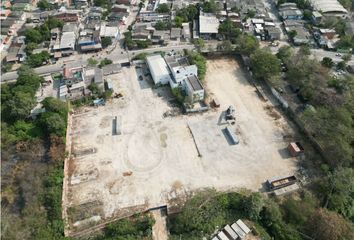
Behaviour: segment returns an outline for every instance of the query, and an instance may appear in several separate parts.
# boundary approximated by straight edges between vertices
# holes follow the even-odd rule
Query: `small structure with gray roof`
[[[191,75],[193,76],[188,76],[185,80],[185,89],[188,100],[193,103],[195,102],[202,101],[204,98],[204,89],[201,83],[196,75]]]

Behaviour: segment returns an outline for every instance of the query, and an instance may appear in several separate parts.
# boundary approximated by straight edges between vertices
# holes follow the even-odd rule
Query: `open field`
[[[68,222],[73,231],[93,225],[89,222],[124,216],[159,206],[178,204],[194,191],[207,187],[214,187],[220,190],[228,190],[240,188],[259,190],[268,178],[294,172],[296,168],[296,161],[288,156],[285,150],[287,143],[283,137],[294,134],[281,116],[267,103],[261,101],[250,84],[246,80],[236,61],[227,59],[208,60],[208,70],[205,82],[209,97],[216,96],[221,105],[219,109],[196,115],[182,115],[163,118],[164,113],[176,109],[170,102],[172,98],[168,87],[153,89],[149,80],[138,81],[137,72],[141,69],[124,68],[122,72],[110,77],[113,81],[115,92],[122,92],[124,96],[97,108],[87,108],[72,115],[72,125],[70,134],[72,157],[69,162],[68,170],[68,193],[65,200],[68,204]],[[229,127],[234,130],[240,141],[239,145],[230,145],[222,132],[226,125],[221,116],[230,104],[236,108],[236,124]],[[116,116],[121,135],[113,135],[113,121]]]

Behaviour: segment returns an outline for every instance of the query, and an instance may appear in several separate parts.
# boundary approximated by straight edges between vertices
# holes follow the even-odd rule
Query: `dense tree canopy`
[[[45,63],[50,59],[50,55],[47,51],[43,51],[40,53],[32,54],[27,58],[26,62],[30,67],[35,68],[43,65],[43,63]]]
[[[239,35],[236,41],[236,48],[237,52],[244,55],[249,56],[257,50],[259,46],[259,42],[258,41],[254,36],[245,34]]]
[[[191,22],[196,18],[198,14],[198,10],[196,6],[191,4],[186,7],[178,10],[176,12],[176,16],[181,17],[183,20],[183,22]]]
[[[112,39],[109,37],[104,37],[103,39],[102,37],[101,43],[103,48],[107,48],[108,46],[112,44]]]
[[[219,8],[216,2],[214,1],[216,0],[204,0],[202,4],[202,9],[204,12],[211,13],[217,13],[219,10]]]
[[[170,8],[168,4],[166,3],[161,3],[163,4],[159,4],[156,10],[158,13],[168,13],[170,10]]]
[[[235,26],[235,25],[231,20],[227,19],[228,20],[223,21],[219,26],[218,32],[224,36],[225,36],[226,39],[231,39],[229,40],[235,41],[235,38],[240,35],[241,31],[240,29]]]
[[[324,209],[318,209],[312,216],[307,223],[307,231],[310,236],[315,239],[334,240],[348,240],[354,238],[354,230],[352,226],[347,222],[338,214],[328,211]]]
[[[277,57],[274,55],[269,51],[265,49],[257,49],[251,56],[251,61],[252,71],[254,74],[256,78],[263,79],[271,81],[274,79],[278,78],[280,71],[280,63]]]

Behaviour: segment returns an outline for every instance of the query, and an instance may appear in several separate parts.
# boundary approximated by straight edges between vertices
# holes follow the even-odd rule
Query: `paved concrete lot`
[[[86,108],[73,115],[71,134],[71,146],[73,158],[69,162],[69,182],[67,199],[69,206],[68,212],[70,225],[76,223],[75,226],[86,225],[84,220],[94,216],[96,220],[128,215],[134,212],[182,201],[192,192],[205,187],[214,187],[221,190],[227,190],[243,187],[258,191],[266,179],[278,175],[295,172],[295,159],[289,158],[284,150],[287,144],[282,137],[291,134],[292,130],[288,128],[281,116],[272,109],[269,102],[265,103],[260,100],[252,87],[245,79],[236,61],[226,59],[208,60],[208,71],[205,82],[209,97],[216,96],[221,104],[219,109],[196,115],[180,115],[176,117],[163,117],[166,112],[174,109],[168,87],[153,89],[148,80],[138,81],[139,69],[125,67],[121,73],[109,77],[113,82],[115,92],[123,92],[124,98],[114,99],[105,106]],[[222,131],[227,125],[220,120],[220,115],[230,104],[236,108],[236,124],[230,126],[241,142],[237,145],[230,145]],[[121,135],[112,135],[115,116]]]

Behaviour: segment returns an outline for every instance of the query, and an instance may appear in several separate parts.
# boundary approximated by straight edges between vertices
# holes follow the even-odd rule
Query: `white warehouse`
[[[170,72],[168,67],[165,61],[161,55],[160,54],[156,55],[148,56],[146,59],[146,61],[150,70],[151,75],[153,80],[155,84],[168,84],[171,80]]]

